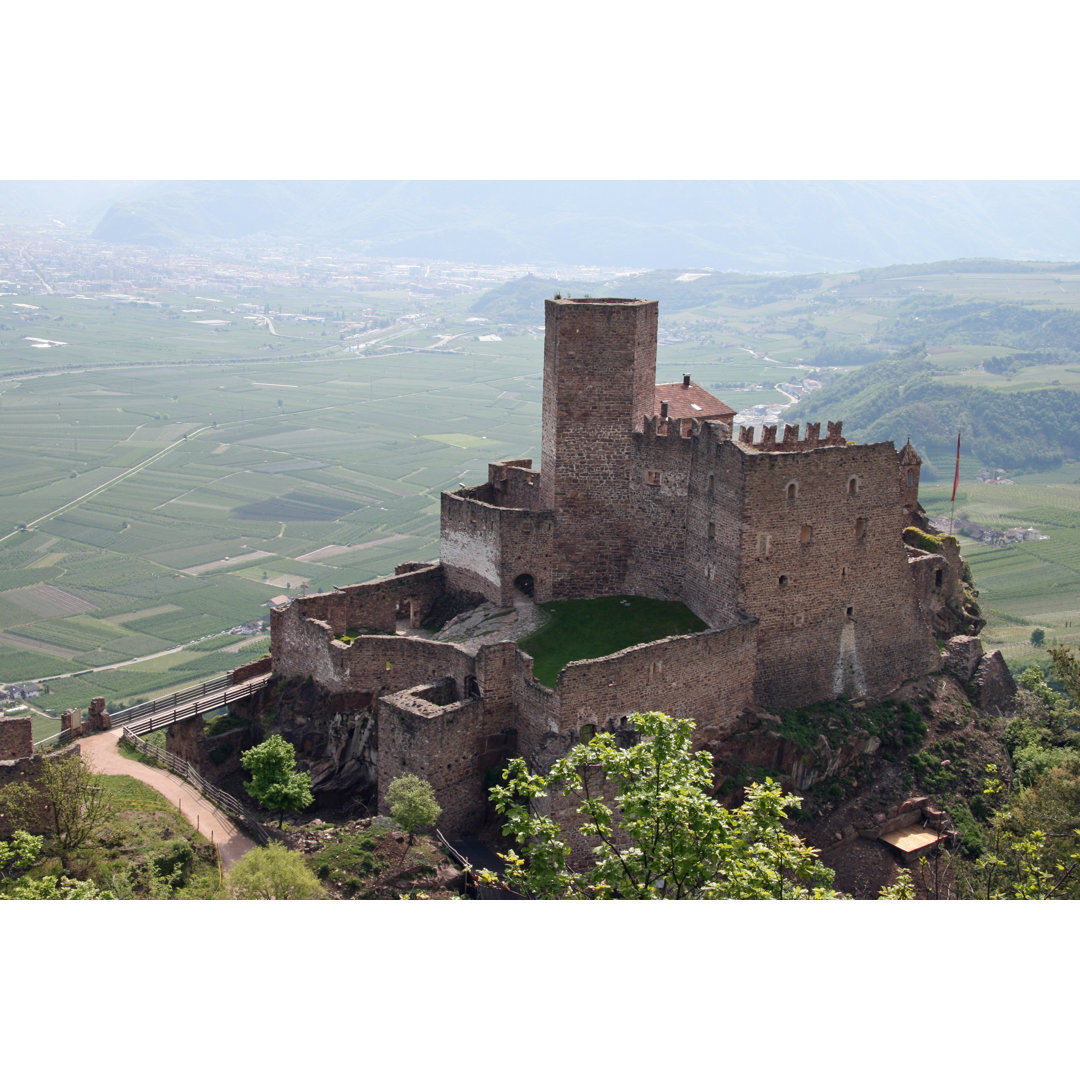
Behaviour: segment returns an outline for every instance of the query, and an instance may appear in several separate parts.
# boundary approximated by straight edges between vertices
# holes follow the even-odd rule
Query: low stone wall
[[[232,685],[238,685],[264,674],[268,674],[272,669],[272,659],[269,655],[234,669],[230,674]]]

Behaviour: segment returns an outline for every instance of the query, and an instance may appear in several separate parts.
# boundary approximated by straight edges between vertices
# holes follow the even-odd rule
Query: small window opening
[[[787,586],[789,580],[787,575],[780,575],[779,580],[779,586],[783,587]]]
[[[661,473],[658,471],[649,471],[647,475],[647,484],[655,486],[660,485],[661,481]]]
[[[846,580],[847,573],[846,568],[847,567],[843,567],[841,571],[841,580]]]
[[[789,501],[795,500],[797,493],[797,484],[794,482],[787,484],[786,496]]]
[[[935,586],[939,588],[942,586],[943,580],[943,571],[939,569],[935,571]]]
[[[583,744],[591,741],[596,734],[597,729],[595,724],[584,724],[580,730],[580,740]]]
[[[474,524],[477,520],[477,514],[475,510],[470,510],[470,521]]]
[[[907,480],[907,487],[911,488],[915,487],[915,472],[913,469],[909,469],[906,474]]]
[[[848,494],[855,494],[858,490],[858,477],[851,477],[848,482]]]
[[[710,540],[715,539],[715,522],[709,522],[707,532],[708,537]]]
[[[855,526],[855,536],[856,540],[861,540],[865,535],[867,520],[866,518],[861,517],[856,519]]]
[[[800,542],[806,544],[811,542],[813,530],[811,525],[805,524],[800,528]]]
[[[851,605],[846,608],[846,614],[848,618],[853,618],[854,614],[854,609]]]
[[[761,534],[758,539],[758,553],[759,557],[768,557],[770,546],[770,537],[766,534]]]
[[[708,480],[708,490],[711,494],[714,490],[715,486],[715,478],[714,474],[710,474]]]

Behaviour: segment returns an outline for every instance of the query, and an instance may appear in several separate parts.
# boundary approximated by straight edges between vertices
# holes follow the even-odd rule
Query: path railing
[[[139,735],[250,697],[263,687],[271,679],[271,674],[266,674],[236,687],[231,681],[231,675],[227,675],[184,691],[135,706],[112,715],[112,726],[120,725]]]
[[[155,759],[170,771],[198,790],[256,839],[262,845],[270,843],[270,835],[260,822],[233,796],[207,781],[185,760],[142,739],[128,727],[124,727],[120,740],[139,752]]]

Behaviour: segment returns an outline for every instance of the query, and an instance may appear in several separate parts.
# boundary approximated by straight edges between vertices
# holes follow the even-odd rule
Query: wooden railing
[[[128,727],[124,728],[120,739],[140,753],[151,757],[187,783],[198,790],[239,825],[251,834],[262,845],[270,843],[270,834],[235,797],[203,779],[199,773],[185,760],[144,740]]]
[[[250,697],[263,687],[271,679],[269,674],[238,687],[231,684],[228,677],[205,684],[194,690],[186,691],[123,711],[112,718],[113,727],[119,723],[137,735],[143,734]]]
[[[266,685],[272,675],[266,674],[239,685],[233,685],[231,672],[224,676],[173,694],[137,705],[111,715],[111,726],[128,728],[137,736],[248,698]],[[61,745],[72,737],[69,732],[61,731],[34,743],[35,750],[54,745]]]

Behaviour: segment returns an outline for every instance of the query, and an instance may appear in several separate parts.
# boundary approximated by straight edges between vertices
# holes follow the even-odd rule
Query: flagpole
[[[955,500],[959,478],[960,456],[960,443],[962,428],[958,430],[955,471],[954,476],[954,482],[951,499],[950,520],[949,534],[953,535],[954,525]]]

